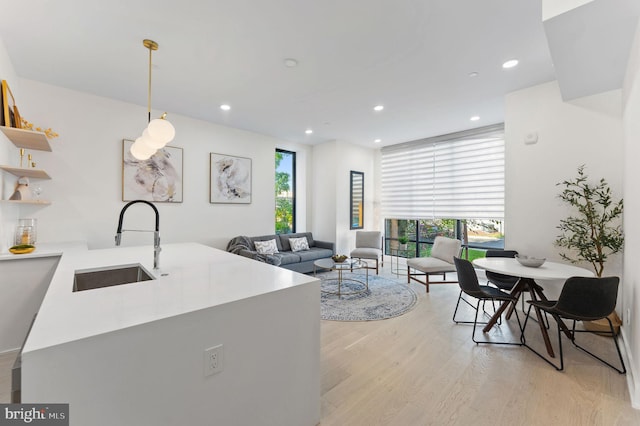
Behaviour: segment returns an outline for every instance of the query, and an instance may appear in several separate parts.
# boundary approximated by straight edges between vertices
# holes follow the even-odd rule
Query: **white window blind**
[[[444,218],[451,219],[491,219],[502,220],[504,216],[504,125],[496,125],[473,130],[386,147],[381,150],[381,206],[384,217],[390,218],[413,219]]]

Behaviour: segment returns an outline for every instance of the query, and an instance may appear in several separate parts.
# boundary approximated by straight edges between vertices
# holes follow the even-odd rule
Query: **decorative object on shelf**
[[[334,262],[338,263],[342,263],[349,257],[345,255],[334,255],[331,257]]]
[[[21,120],[22,124],[22,128],[25,129],[33,131],[41,132],[45,134],[47,138],[51,139],[55,138],[59,136],[59,134],[55,132],[50,128],[48,128],[43,130],[41,127],[36,127],[34,130],[34,124],[30,122],[23,118]]]
[[[18,228],[28,229],[30,234],[30,238],[24,239],[26,238],[20,238],[20,244],[36,244],[37,240],[37,219],[33,218],[18,219]],[[16,237],[15,244],[19,244]]]
[[[42,192],[42,187],[38,185],[33,188],[32,192],[35,196],[35,199],[38,200],[39,200],[40,195]]]
[[[624,239],[621,222],[623,210],[623,199],[615,201],[612,196],[610,187],[603,177],[595,184],[589,183],[589,179],[584,170],[585,165],[581,165],[578,169],[578,176],[573,180],[569,180],[556,184],[565,188],[558,197],[578,212],[562,220],[557,228],[562,232],[555,242],[557,246],[570,250],[570,252],[561,252],[560,256],[571,263],[590,262],[597,276],[602,277],[604,266],[608,256],[619,252],[623,249]],[[585,327],[592,331],[608,330],[608,323],[605,319],[584,323]],[[615,311],[608,315],[617,333],[621,324],[620,318]]]
[[[0,118],[0,124],[8,127],[21,128],[21,118],[12,93],[6,80],[2,80],[0,86],[2,106],[2,115]]]
[[[515,255],[515,257],[520,264],[527,267],[532,267],[536,268],[542,266],[546,260],[545,258],[537,258],[529,256],[523,255]]]
[[[25,153],[24,147],[19,149],[20,159],[20,166],[22,169],[23,165],[23,160]]]
[[[23,201],[31,199],[31,191],[29,187],[29,179],[26,177],[20,177],[17,182],[16,188],[14,192],[9,199],[12,200],[18,200]]]
[[[222,203],[251,204],[252,178],[252,163],[250,158],[238,157],[224,154],[210,153],[210,203]]]
[[[32,252],[35,251],[35,246],[28,244],[18,244],[20,245],[15,245],[9,248],[9,252],[13,253],[14,254],[27,254]]]
[[[143,132],[141,136],[136,139],[134,144],[131,146],[130,151],[134,158],[141,160],[147,160],[152,156],[175,138],[175,130],[172,124],[166,118],[166,112],[158,119],[151,120],[151,88],[152,66],[152,52],[158,49],[158,45],[154,40],[144,39],[143,44],[149,51],[149,68],[148,91],[148,125]]]
[[[183,152],[182,148],[167,146],[159,150],[147,160],[138,160],[131,154],[131,147],[135,141],[123,139],[122,185],[122,201],[130,201],[139,199],[147,201],[179,203],[183,202]]]

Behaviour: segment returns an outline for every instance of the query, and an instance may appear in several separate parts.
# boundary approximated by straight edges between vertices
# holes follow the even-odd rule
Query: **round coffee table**
[[[354,259],[346,259],[344,262],[338,263],[329,258],[314,260],[314,276],[316,275],[316,271],[318,268],[328,270],[337,271],[338,275],[337,280],[338,291],[334,291],[320,290],[324,293],[340,295],[347,295],[360,294],[368,291],[368,269],[366,263],[360,260]],[[358,269],[364,269],[366,272],[366,277],[364,282],[349,276],[343,276],[343,272],[346,271],[352,272]],[[362,285],[362,289],[348,292],[342,292],[342,284],[344,280]],[[326,278],[322,280],[324,281],[336,280],[336,278]]]

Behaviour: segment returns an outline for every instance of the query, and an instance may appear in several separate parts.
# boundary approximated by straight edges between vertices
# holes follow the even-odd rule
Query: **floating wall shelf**
[[[4,165],[0,165],[0,170],[4,170],[4,171],[12,174],[18,177],[25,177],[37,179],[52,179],[44,170],[31,168],[24,168],[12,167]]]
[[[44,133],[34,131],[3,126],[0,126],[0,129],[5,135],[16,147],[34,150],[47,151],[53,151],[46,136]]]
[[[50,205],[51,203],[50,201],[42,200],[37,200],[33,199],[35,200],[0,200],[1,203],[18,204],[43,205]]]

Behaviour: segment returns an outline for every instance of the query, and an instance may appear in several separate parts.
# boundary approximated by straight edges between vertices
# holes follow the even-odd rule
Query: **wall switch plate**
[[[211,375],[219,373],[223,370],[223,345],[221,344],[214,347],[209,348],[204,350],[204,377]]]

